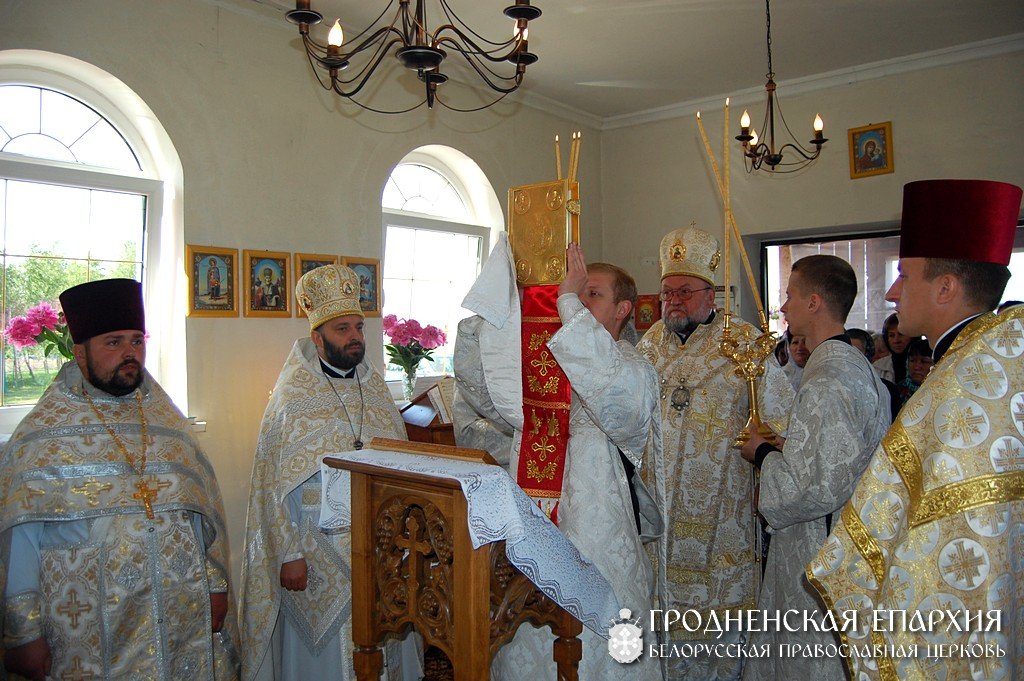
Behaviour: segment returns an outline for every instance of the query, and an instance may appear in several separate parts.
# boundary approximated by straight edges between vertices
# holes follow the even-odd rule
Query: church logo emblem
[[[631,611],[625,608],[619,611],[620,618],[609,630],[608,650],[611,657],[616,661],[624,664],[631,663],[638,659],[643,652],[642,630],[634,621],[630,621]]]

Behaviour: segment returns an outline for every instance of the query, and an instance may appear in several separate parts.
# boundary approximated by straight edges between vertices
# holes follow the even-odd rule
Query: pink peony
[[[35,307],[29,309],[25,315],[28,320],[39,325],[42,328],[46,328],[54,331],[59,320],[58,315],[55,309],[47,302],[41,302]]]
[[[388,314],[383,317],[383,331],[390,336],[392,332],[398,323],[398,319],[396,315],[392,314]]]
[[[42,330],[40,324],[24,316],[18,316],[11,319],[5,331],[5,334],[8,341],[17,348],[21,348],[33,346],[37,344],[36,336],[40,334]]]
[[[426,349],[434,349],[444,345],[446,341],[446,334],[438,328],[432,325],[428,325],[423,331],[420,338],[421,345]]]
[[[404,325],[407,332],[412,340],[419,341],[423,330],[422,325],[417,320],[411,319],[410,320],[406,320]]]
[[[407,326],[402,324],[399,324],[394,327],[389,334],[391,341],[391,343],[395,345],[406,346],[415,340],[409,332]]]

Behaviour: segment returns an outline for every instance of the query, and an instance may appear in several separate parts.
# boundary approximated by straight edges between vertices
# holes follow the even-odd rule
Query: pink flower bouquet
[[[394,313],[383,317],[383,329],[390,339],[391,343],[384,345],[391,363],[402,368],[405,373],[405,397],[410,400],[417,367],[423,359],[432,360],[431,351],[445,344],[447,339],[445,333],[437,327],[431,325],[423,326],[415,319],[399,319]]]
[[[47,357],[55,350],[68,361],[73,358],[71,347],[73,343],[62,313],[58,313],[48,302],[42,302],[28,310],[25,315],[13,317],[9,322],[4,332],[7,341],[19,349],[43,343],[44,353]]]

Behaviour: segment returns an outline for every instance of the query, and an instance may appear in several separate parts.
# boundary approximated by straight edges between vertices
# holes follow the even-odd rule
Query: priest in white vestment
[[[664,504],[665,535],[655,559],[661,608],[699,611],[702,621],[755,607],[761,567],[757,537],[760,531],[754,518],[752,476],[748,465],[737,456],[732,444],[748,421],[749,403],[745,381],[736,375],[736,366],[719,351],[725,316],[715,308],[715,274],[722,262],[717,239],[705,231],[693,227],[671,231],[663,239],[660,246],[662,319],[649,328],[636,349],[653,363],[659,376],[664,450],[663,465],[648,467],[656,497]],[[766,373],[757,383],[761,419],[777,433],[783,434],[794,391],[774,356],[765,361]],[[701,655],[666,659],[670,679],[739,679],[743,658]],[[740,643],[735,633],[721,640],[712,633],[686,631],[681,621],[672,624],[666,643]],[[734,335],[746,330],[755,338],[761,331],[735,316],[730,320]]]
[[[786,655],[780,644],[839,646],[838,635],[804,624],[805,614],[821,624],[825,611],[804,574],[804,566],[814,558],[864,470],[890,421],[889,393],[862,352],[853,347],[843,327],[857,294],[857,278],[850,264],[833,255],[812,255],[795,262],[789,277],[786,300],[781,309],[795,338],[804,338],[810,353],[789,419],[788,437],[780,450],[753,431],[740,452],[760,470],[759,512],[767,521],[772,535],[758,607],[768,613],[795,611],[799,614],[798,632],[774,625],[748,635],[748,642],[755,646],[770,645],[771,655],[749,659],[743,674],[745,680],[810,679],[817,681],[841,681],[846,677],[839,655]]]
[[[321,500],[320,461],[324,455],[361,448],[375,437],[406,439],[404,423],[381,376],[364,360],[363,313],[359,304],[359,277],[347,267],[328,264],[304,274],[296,286],[297,301],[309,317],[311,337],[297,340],[282,370],[262,422],[252,474],[252,489],[247,519],[245,560],[242,571],[241,623],[244,679],[354,679],[351,625],[351,548],[349,527],[329,533],[318,528]],[[388,678],[397,678],[397,656],[388,655]]]
[[[639,475],[645,446],[658,427],[656,378],[652,368],[628,342],[616,338],[632,312],[636,291],[632,278],[618,267],[598,263],[587,267],[580,248],[572,243],[567,251],[567,274],[558,291],[557,309],[563,326],[546,344],[572,385],[568,446],[562,493],[557,513],[559,528],[609,581],[621,606],[645,622],[651,605],[652,571],[641,540],[659,534],[661,518]],[[509,398],[505,386],[521,382],[514,276],[507,241],[501,239],[465,304],[481,314],[473,324],[478,334],[482,383],[473,385],[461,368],[469,358],[456,353],[456,376],[460,389],[471,394],[474,401],[487,400],[515,430],[510,469],[516,471],[522,428],[522,403]],[[492,680],[555,679],[551,631],[523,624],[512,641],[499,650],[492,664]],[[609,655],[607,638],[586,628],[580,636],[583,650],[579,673],[581,679],[636,680],[661,678],[658,663],[645,655],[628,665],[617,662]],[[495,324],[495,310],[509,316]]]
[[[7,671],[32,679],[152,679],[161,681],[234,679],[239,677],[235,617],[229,593],[227,537],[220,494],[212,467],[192,436],[187,421],[145,369],[145,324],[141,283],[127,278],[88,282],[62,292],[60,299],[73,342],[74,361],[66,363],[12,436],[0,464],[0,528],[4,658]]]

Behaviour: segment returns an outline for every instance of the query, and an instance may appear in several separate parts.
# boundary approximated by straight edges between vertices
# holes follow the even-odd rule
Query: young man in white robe
[[[631,277],[618,267],[596,263],[587,268],[581,248],[572,243],[567,250],[567,274],[558,291],[557,309],[563,326],[546,344],[572,384],[568,448],[561,500],[558,512],[559,528],[610,582],[620,605],[645,622],[650,608],[653,580],[650,562],[642,546],[641,535],[654,537],[660,533],[660,517],[639,476],[644,449],[658,425],[656,376],[652,366],[618,335],[631,315],[637,290]],[[456,352],[456,374],[460,389],[469,397],[470,403],[493,405],[491,397],[504,407],[508,391],[503,388],[521,380],[515,350],[496,336],[518,339],[518,325],[508,323],[499,330],[481,317],[473,325],[480,344],[471,348],[483,361],[483,371],[463,371],[472,358],[465,344]],[[492,664],[492,680],[555,679],[551,631],[522,625],[511,642],[498,651]],[[640,660],[624,665],[610,657],[606,638],[586,628],[580,636],[582,647],[579,679],[636,681],[660,679],[659,663],[643,655]],[[501,252],[501,243],[491,255],[491,269],[504,257],[505,269],[489,286],[483,273],[467,299],[497,301],[499,290],[514,296],[514,275],[510,255]],[[515,425],[510,468],[517,471],[521,421]],[[511,413],[504,421],[515,424]]]
[[[760,469],[759,513],[767,520],[772,537],[758,606],[771,614],[796,610],[797,632],[782,626],[750,635],[749,642],[754,645],[770,644],[771,656],[748,660],[743,679],[807,679],[840,681],[845,677],[840,657],[784,655],[778,644],[839,645],[836,634],[803,625],[805,612],[821,623],[824,610],[804,574],[804,566],[814,558],[829,533],[834,516],[850,497],[873,452],[888,427],[890,416],[889,393],[861,351],[853,347],[843,327],[858,291],[855,273],[846,261],[831,255],[812,255],[794,263],[786,292],[788,297],[781,309],[794,336],[804,336],[810,353],[790,416],[788,437],[779,449],[765,441],[756,431],[748,431],[750,438],[741,449],[742,457]]]

